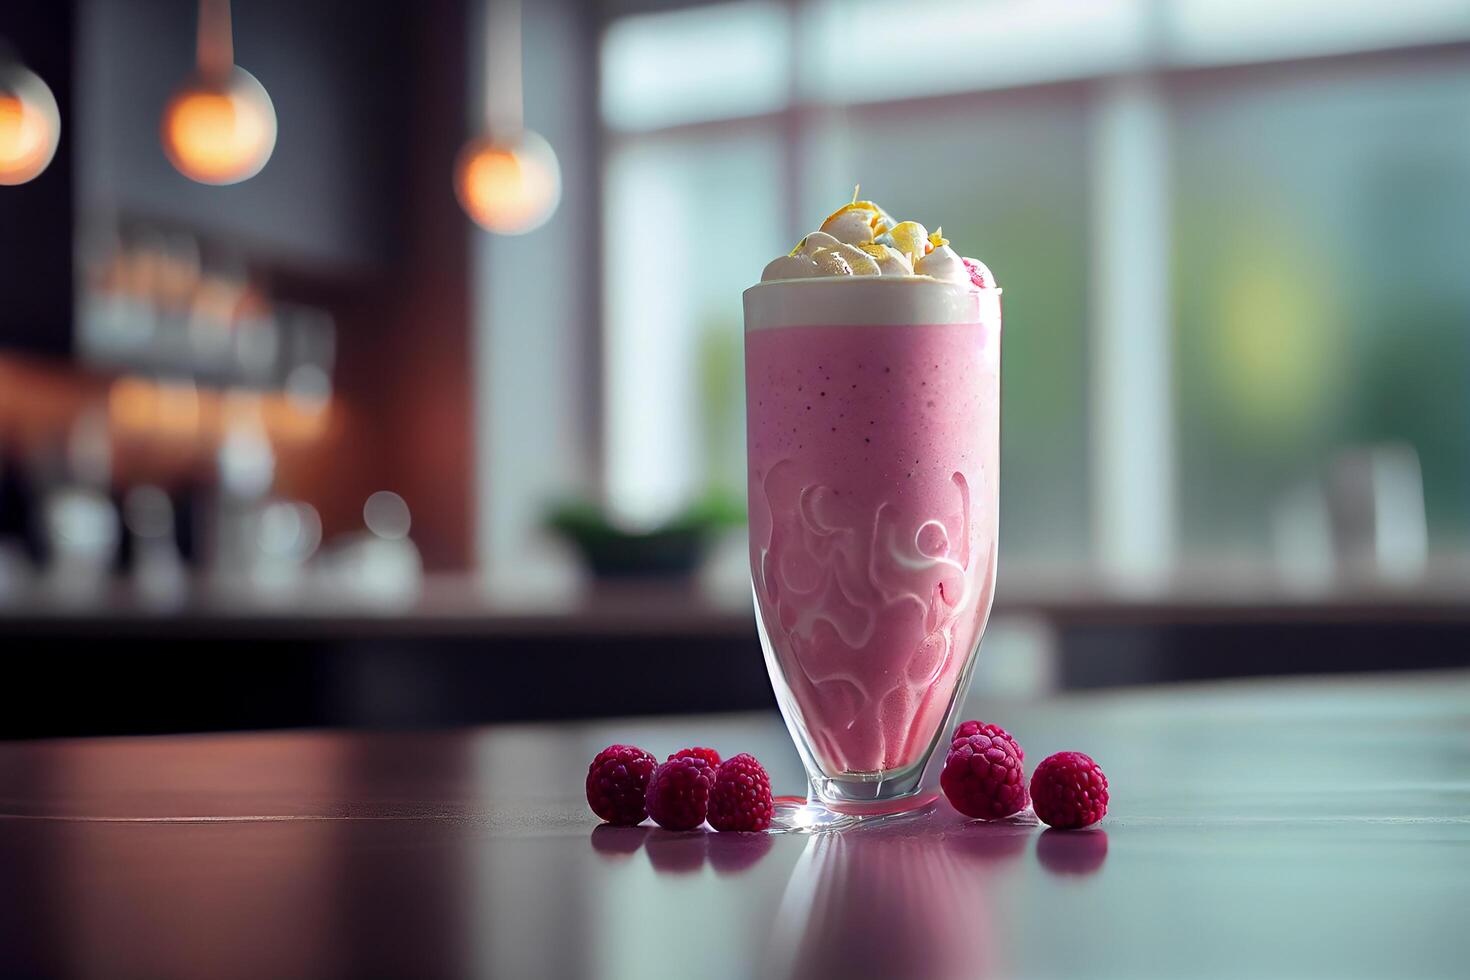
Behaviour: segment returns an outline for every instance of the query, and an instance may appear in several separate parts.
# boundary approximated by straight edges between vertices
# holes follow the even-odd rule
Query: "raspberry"
[[[587,800],[593,812],[607,822],[617,825],[633,826],[641,822],[647,814],[645,806],[645,797],[650,778],[657,765],[656,758],[647,752],[634,746],[614,744],[601,751],[589,766],[586,784]]]
[[[1013,815],[1026,807],[1028,800],[1023,768],[1017,747],[1009,738],[979,732],[954,741],[941,774],[941,787],[955,809],[966,816],[984,819],[997,819]]]
[[[773,802],[768,773],[753,756],[743,753],[731,758],[718,767],[709,802],[708,814],[710,825],[718,831],[763,831],[770,826],[773,812]]]
[[[971,282],[978,288],[985,289],[995,287],[995,277],[984,263],[972,258],[964,257],[962,261],[970,277]]]
[[[712,769],[717,769],[720,765],[722,760],[718,752],[714,749],[702,747],[692,747],[683,749],[669,756],[669,760],[679,757],[691,757],[704,759]]]
[[[1106,812],[1109,799],[1108,782],[1100,767],[1086,754],[1068,751],[1055,754],[1044,760],[1033,773],[1030,787],[1037,818],[1054,827],[1061,829],[1074,829],[1088,826],[1100,820]]]
[[[1018,741],[1008,732],[1003,728],[997,725],[985,723],[975,720],[962,722],[955,731],[951,739],[952,744],[975,734],[984,734],[1009,740],[1015,748],[1017,758],[1024,761],[1024,752]]]
[[[705,820],[711,788],[714,782],[714,771],[702,757],[675,756],[656,768],[648,784],[646,798],[647,811],[659,825],[668,830],[678,831],[691,830],[697,827]]]

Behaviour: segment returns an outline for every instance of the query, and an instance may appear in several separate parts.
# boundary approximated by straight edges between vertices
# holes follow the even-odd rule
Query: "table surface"
[[[1029,820],[990,825],[961,821],[947,806],[924,818],[836,836],[723,835],[598,827],[581,798],[586,761],[608,741],[633,741],[663,755],[691,742],[760,755],[781,791],[800,786],[799,765],[776,716],[751,715],[503,727],[421,734],[298,732],[0,744],[0,975],[112,977],[485,976],[526,977],[1464,976],[1470,943],[1470,673],[1239,683],[1090,694],[1025,705],[976,702],[966,707],[1015,731],[1033,762],[1066,747],[1092,752],[1111,777],[1113,809],[1097,831],[1047,832]]]

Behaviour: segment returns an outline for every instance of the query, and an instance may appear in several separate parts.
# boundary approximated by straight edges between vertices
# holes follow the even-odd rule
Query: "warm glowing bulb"
[[[59,110],[54,96],[48,86],[32,72],[17,65],[0,71],[0,185],[16,185],[23,184],[39,176],[51,162],[58,146],[61,124]]]
[[[269,160],[277,140],[277,123],[273,105],[266,91],[253,76],[236,66],[223,86],[195,80],[182,87],[167,104],[162,121],[162,143],[167,157],[180,173],[200,183],[219,185],[238,183],[257,174]]]
[[[475,222],[488,231],[508,235],[526,233],[544,224],[555,210],[561,195],[560,170],[554,151],[542,137],[532,131],[522,131],[517,138],[510,140],[478,139],[467,144],[461,152],[456,168],[455,189],[462,207]]]

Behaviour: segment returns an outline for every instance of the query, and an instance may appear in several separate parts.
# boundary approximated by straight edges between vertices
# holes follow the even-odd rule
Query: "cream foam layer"
[[[931,233],[922,223],[911,220],[899,221],[873,201],[858,200],[856,187],[853,200],[828,216],[819,229],[803,237],[791,251],[768,262],[760,276],[762,282],[841,277],[883,277],[920,278],[985,289],[995,287],[993,275],[983,262],[961,256],[938,229]]]
[[[831,277],[764,282],[748,288],[743,294],[746,331],[789,326],[953,324],[1000,321],[1000,288],[979,290],[971,286],[914,277]]]

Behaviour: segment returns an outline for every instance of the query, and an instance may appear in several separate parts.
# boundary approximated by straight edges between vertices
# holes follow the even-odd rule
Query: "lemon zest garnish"
[[[804,236],[788,254],[788,257],[796,256],[803,248],[810,236]]]
[[[913,262],[924,255],[926,242],[915,234],[921,226],[917,222],[907,221],[894,226],[890,234],[894,240],[895,246]]]
[[[846,212],[856,210],[872,212],[872,216],[868,219],[870,226],[881,217],[881,213],[876,205],[869,201],[855,201],[840,208],[834,212],[823,222],[823,226]]]
[[[924,252],[927,254],[936,248],[946,246],[950,244],[949,240],[942,236],[942,226],[929,235],[928,240],[928,246]]]

